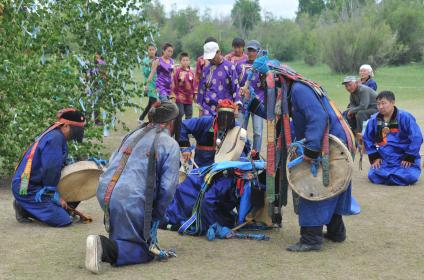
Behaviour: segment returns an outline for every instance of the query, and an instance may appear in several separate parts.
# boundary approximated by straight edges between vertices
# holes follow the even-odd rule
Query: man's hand
[[[190,162],[189,161],[191,158],[191,154],[193,153],[189,152],[182,152],[182,156],[183,162],[184,163]]]
[[[241,87],[239,92],[240,96],[243,96],[243,99],[246,100],[250,100],[250,92],[248,88],[242,87]]]
[[[347,116],[349,119],[353,117],[353,113],[350,111],[348,111]]]
[[[373,169],[377,169],[380,168],[382,160],[380,158],[376,158],[378,159],[375,159],[371,165],[372,170]]]
[[[305,155],[303,155],[303,160],[308,162],[311,163],[313,159]]]
[[[67,201],[65,201],[61,198],[60,197],[60,201],[59,201],[62,208],[66,209],[67,207],[68,209],[68,206],[66,202]]]
[[[401,165],[403,168],[407,168],[411,167],[411,162],[407,161],[401,161]]]

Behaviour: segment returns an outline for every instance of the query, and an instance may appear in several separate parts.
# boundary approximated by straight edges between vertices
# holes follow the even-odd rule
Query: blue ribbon
[[[108,163],[108,161],[107,160],[94,157],[89,157],[88,160],[90,161],[94,161],[97,165],[101,167],[107,165]]]
[[[293,160],[289,162],[288,163],[288,168],[290,169],[296,166],[302,162],[303,162],[303,157],[304,153],[303,142],[301,141],[296,141],[291,144],[291,148],[293,147],[297,147],[297,151],[296,152],[299,156]],[[310,168],[311,172],[314,177],[317,177],[317,174],[320,162],[322,161],[322,160],[321,156],[317,158],[312,160]]]
[[[41,203],[42,201],[42,196],[45,195],[49,195],[53,194],[53,196],[51,198],[52,201],[59,205],[60,205],[60,196],[58,192],[57,191],[56,192],[57,188],[53,186],[46,186],[37,191],[37,192],[34,199],[35,201]]]
[[[194,149],[195,148],[193,144],[192,146],[188,147],[181,148],[181,152],[183,153],[184,152],[192,152]]]

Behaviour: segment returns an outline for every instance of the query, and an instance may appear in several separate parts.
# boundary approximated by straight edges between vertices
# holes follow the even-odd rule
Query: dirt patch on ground
[[[303,253],[290,253],[285,250],[286,246],[297,241],[299,237],[299,226],[290,201],[288,206],[283,209],[283,229],[265,232],[271,236],[271,241],[231,240],[219,240],[210,242],[204,237],[181,236],[174,232],[159,231],[159,240],[162,247],[175,247],[179,256],[166,262],[153,262],[146,265],[136,265],[118,268],[109,267],[102,276],[94,276],[84,269],[85,241],[88,234],[106,234],[102,223],[103,215],[96,199],[92,199],[81,204],[79,210],[92,216],[95,221],[91,224],[75,224],[66,228],[50,228],[38,223],[23,225],[16,222],[12,205],[12,195],[7,185],[0,186],[0,279],[95,279],[207,279],[424,279],[424,244],[421,240],[424,232],[424,213],[423,209],[424,186],[423,180],[414,186],[404,187],[387,187],[370,184],[367,178],[368,163],[364,158],[364,170],[358,170],[356,160],[353,181],[353,194],[361,206],[362,212],[357,216],[345,217],[348,238],[344,243],[338,244],[325,241],[323,252]],[[105,141],[108,149],[113,150],[121,141],[122,133],[114,133]],[[410,107],[423,128],[424,115],[416,103]],[[139,118],[135,112],[124,115],[129,120]]]
[[[424,190],[423,183],[408,187],[385,187],[370,184],[366,178],[367,165],[363,171],[355,170],[353,182],[353,193],[363,209],[360,215],[345,218],[348,237],[342,245],[325,241],[323,252],[305,253],[290,253],[285,250],[286,246],[298,240],[297,216],[293,213],[291,204],[284,208],[284,224],[282,229],[267,232],[271,237],[271,241],[229,240],[220,240],[209,242],[203,237],[179,236],[176,232],[159,231],[159,239],[162,246],[176,248],[179,257],[162,263],[156,261],[146,265],[137,265],[118,268],[109,267],[100,278],[119,279],[322,279],[422,279],[424,275],[424,243],[420,242],[424,229],[424,214],[422,210]],[[0,190],[0,219],[2,223],[0,230],[0,279],[91,279],[95,276],[84,270],[85,239],[88,234],[106,234],[102,222],[102,212],[95,198],[80,204],[80,210],[95,218],[92,224],[75,224],[66,228],[50,228],[38,223],[25,225],[16,223],[12,206],[12,196],[9,188],[3,186]]]

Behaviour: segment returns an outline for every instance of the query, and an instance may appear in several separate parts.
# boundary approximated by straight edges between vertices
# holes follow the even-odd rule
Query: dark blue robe
[[[397,115],[398,131],[388,132],[387,139],[387,144],[378,146],[377,141],[377,119],[378,113],[373,115],[368,122],[363,138],[366,151],[368,155],[375,155],[369,158],[382,158],[381,168],[376,169],[370,168],[368,175],[369,180],[373,183],[377,184],[394,185],[399,185],[403,186],[413,184],[418,181],[421,173],[421,164],[419,151],[423,140],[420,128],[417,124],[415,119],[409,112],[397,109]],[[410,168],[403,168],[401,165],[401,160],[409,160],[412,164]]]
[[[246,216],[251,209],[250,197],[251,191],[251,185],[249,180],[243,180],[243,186],[237,187],[237,179],[232,170],[237,169],[247,171],[252,171],[252,166],[250,162],[246,161],[226,161],[217,163],[212,166],[212,170],[225,170],[225,174],[217,175],[213,177],[213,181],[206,191],[204,196],[197,211],[200,211],[201,227],[198,234],[205,234],[209,227],[215,223],[230,228],[237,224],[243,223]],[[181,227],[193,214],[193,210],[205,179],[206,173],[201,173],[201,169],[197,169],[187,176],[186,180],[179,185],[172,202],[166,210],[165,219],[165,223]],[[265,169],[265,163],[262,161],[255,161],[255,167],[257,171]],[[254,180],[252,182],[255,187],[260,189],[265,190],[265,185],[259,185],[258,181]],[[238,215],[232,210],[237,208]]]
[[[62,132],[58,128],[49,132],[42,137],[34,154],[30,178],[27,195],[20,195],[19,191],[21,180],[21,176],[24,171],[27,161],[27,157],[31,151],[32,146],[29,148],[18,167],[14,175],[12,183],[12,191],[16,200],[22,207],[33,218],[54,227],[59,227],[68,225],[72,223],[71,219],[68,212],[60,206],[59,201],[52,200],[61,176],[61,170],[67,158],[67,146],[66,139]],[[46,187],[50,189],[41,196],[41,202],[35,201],[36,194]]]
[[[322,141],[328,119],[330,126],[330,133],[338,137],[345,143],[347,143],[346,135],[343,128],[330,104],[328,99],[324,96],[318,97],[314,91],[308,86],[300,82],[294,81],[289,94],[292,106],[292,118],[294,129],[294,133],[297,140],[305,139],[304,145],[306,149],[313,153],[318,154],[321,150]],[[334,214],[345,215],[357,214],[359,210],[354,208],[357,206],[351,195],[351,182],[346,191],[335,197],[322,201],[309,201],[300,197],[299,210],[299,222],[300,226],[320,226],[329,224],[331,219]],[[250,107],[250,110],[261,117],[266,118],[266,112],[265,107],[258,99],[254,99]]]
[[[215,150],[215,145],[214,141],[215,139],[213,126],[215,118],[212,116],[202,116],[202,117],[185,120],[182,121],[180,136],[178,141],[182,147],[186,147],[190,146],[189,137],[190,133],[195,139],[197,145],[206,146],[214,149],[211,150],[202,150],[196,147],[195,152],[194,160],[199,167],[210,166],[215,162],[214,160],[216,151]],[[250,145],[248,141],[247,140],[243,153],[245,156],[250,150]],[[235,125],[238,125],[237,121]]]

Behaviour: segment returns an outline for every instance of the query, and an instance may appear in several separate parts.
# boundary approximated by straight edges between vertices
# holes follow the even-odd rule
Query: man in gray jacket
[[[360,81],[354,76],[349,76],[344,78],[344,80],[342,83],[350,94],[350,101],[346,111],[343,114],[348,121],[354,133],[362,132],[362,126],[363,122],[369,119],[371,115],[377,112],[377,108],[376,99],[377,93],[372,89],[366,86],[361,85]]]

